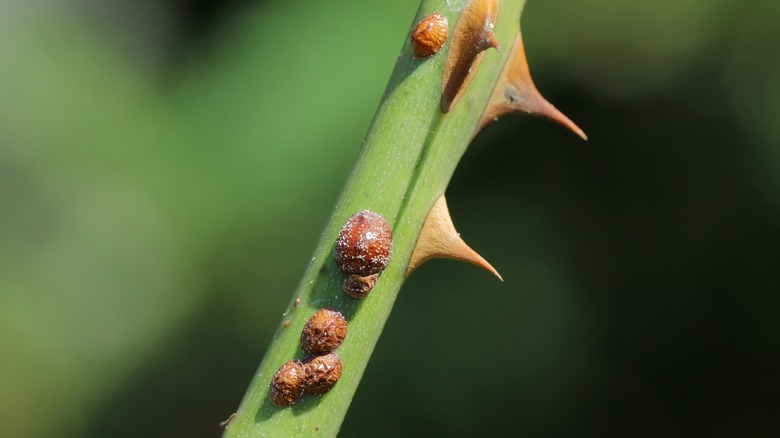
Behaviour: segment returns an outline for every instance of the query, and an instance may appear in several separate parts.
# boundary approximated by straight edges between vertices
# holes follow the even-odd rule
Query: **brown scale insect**
[[[344,291],[350,296],[354,298],[361,298],[367,296],[370,291],[372,290],[376,283],[379,275],[377,274],[363,277],[356,275],[350,275],[344,280],[343,287]]]
[[[340,378],[342,373],[342,364],[338,355],[334,353],[331,353],[326,355],[307,358],[304,364],[304,371],[305,375],[303,383],[303,389],[306,394],[315,395],[321,395],[326,393],[334,387]]]
[[[448,33],[448,20],[444,15],[437,11],[430,14],[421,20],[414,28],[410,37],[414,58],[423,58],[431,56],[439,52],[445,43]]]
[[[300,339],[302,350],[309,355],[316,356],[331,353],[337,349],[343,342],[347,334],[347,322],[341,313],[335,310],[329,309],[321,309],[313,314],[305,324],[301,333]]]
[[[271,403],[277,406],[288,406],[293,404],[299,399],[303,392],[303,385],[305,377],[304,365],[299,360],[289,360],[280,367],[273,376],[269,385],[269,395]]]
[[[344,283],[344,291],[353,298],[361,298],[366,296],[374,286],[378,276],[385,268],[389,262],[392,250],[392,232],[389,225],[381,215],[367,210],[361,210],[350,217],[342,227],[335,242],[334,260],[340,271],[348,276]]]

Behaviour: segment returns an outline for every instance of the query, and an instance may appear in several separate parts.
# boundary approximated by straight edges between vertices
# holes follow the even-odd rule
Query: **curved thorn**
[[[467,245],[456,231],[450,216],[444,195],[442,195],[435,202],[427,217],[411,257],[406,273],[406,278],[421,264],[433,258],[447,258],[471,263],[490,272],[503,282],[501,275],[482,257]]]
[[[448,113],[458,101],[476,72],[481,62],[485,50],[498,47],[498,41],[493,32],[493,27],[497,17],[498,9],[498,0],[471,0],[464,8],[454,28],[452,39],[446,58],[442,82],[442,94],[440,104],[441,112]]]
[[[512,112],[518,112],[547,118],[569,129],[584,140],[588,139],[586,134],[573,122],[550,103],[540,94],[531,77],[520,32],[518,30],[512,49],[511,54],[502,72],[496,87],[480,122],[479,129],[505,114]]]

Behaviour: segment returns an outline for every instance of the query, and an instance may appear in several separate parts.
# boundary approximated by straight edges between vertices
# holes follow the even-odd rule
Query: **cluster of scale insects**
[[[347,320],[335,309],[319,309],[306,323],[301,334],[301,348],[306,354],[305,360],[290,360],[284,363],[273,376],[269,386],[270,401],[276,406],[287,406],[296,402],[302,394],[321,395],[331,390],[339,380],[343,367],[339,357],[335,352],[345,339],[347,331]],[[379,277],[389,262],[392,250],[392,233],[389,225],[382,216],[368,210],[361,210],[351,216],[342,227],[335,241],[334,260],[338,268],[345,276],[343,287],[344,292],[352,298],[365,298],[375,286]],[[457,59],[451,60],[452,54],[447,58],[443,81],[442,111],[447,112],[452,108],[476,67],[480,53],[488,48],[498,46],[492,32],[497,6],[497,0],[471,0],[464,10],[465,19],[456,24],[456,33],[464,35],[457,43],[467,45],[467,50],[451,50]],[[440,12],[433,12],[422,19],[411,32],[410,37],[413,56],[418,59],[433,56],[441,50],[448,36],[448,19]],[[456,78],[454,87],[447,85],[451,78]]]
[[[336,352],[346,338],[348,325],[343,315],[335,309],[320,309],[309,318],[303,327],[300,338],[301,348],[306,355],[304,360],[288,360],[276,371],[269,385],[269,395],[271,403],[277,406],[289,406],[296,402],[303,394],[316,395],[325,394],[333,388],[341,377],[343,367],[340,359]],[[392,231],[382,216],[367,210],[361,210],[350,217],[341,229],[335,243],[334,260],[340,271],[346,276],[343,286],[345,293],[354,298],[365,298],[373,288],[378,278],[389,262],[392,250]]]
[[[277,406],[287,406],[294,403],[305,393],[312,395],[321,395],[333,388],[340,378],[342,371],[342,365],[339,357],[335,352],[345,339],[347,332],[347,323],[344,317],[338,311],[331,309],[319,309],[306,323],[301,334],[301,347],[307,355],[305,361],[295,360],[290,360],[284,363],[273,376],[269,389],[270,401]]]

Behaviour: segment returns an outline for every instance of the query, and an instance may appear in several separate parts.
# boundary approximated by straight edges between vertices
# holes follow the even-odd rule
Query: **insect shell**
[[[322,355],[331,353],[337,349],[343,342],[347,334],[347,324],[346,320],[340,312],[329,309],[320,309],[312,315],[305,324],[300,337],[301,346],[303,351],[309,355]]]
[[[294,404],[301,396],[303,392],[303,385],[305,377],[305,371],[304,366],[299,360],[289,360],[280,367],[273,376],[269,385],[269,395],[271,403],[277,406],[288,406]]]
[[[348,295],[354,298],[362,298],[368,295],[375,285],[379,276],[377,273],[369,276],[350,275],[344,280],[343,289]]]
[[[342,373],[342,364],[338,354],[331,353],[326,355],[307,358],[304,362],[304,367],[305,375],[303,385],[304,393],[312,395],[321,395],[326,393],[334,387],[340,378]]]
[[[356,298],[365,297],[375,284],[377,277],[385,268],[389,262],[392,250],[392,233],[389,225],[382,216],[368,210],[361,210],[350,217],[342,227],[335,242],[334,260],[337,266],[342,273],[348,276],[344,283],[344,291],[349,295]]]
[[[440,51],[446,40],[448,33],[448,20],[444,15],[438,12],[433,12],[424,18],[416,25],[411,34],[411,42],[413,53],[415,58],[422,58],[434,55]]]

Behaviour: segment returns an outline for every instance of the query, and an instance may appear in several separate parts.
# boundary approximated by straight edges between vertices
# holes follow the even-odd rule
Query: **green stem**
[[[235,417],[224,432],[226,437],[336,435],[405,277],[405,271],[426,215],[436,199],[444,192],[459,161],[475,133],[477,125],[511,49],[511,43],[519,28],[519,19],[525,0],[502,0],[495,31],[501,47],[487,52],[477,73],[463,97],[451,112],[443,115],[439,108],[442,72],[448,46],[438,54],[423,60],[413,60],[408,37],[350,176],[317,245],[310,263]],[[324,396],[304,396],[291,407],[281,408],[271,405],[268,398],[268,383],[278,367],[288,359],[304,357],[299,345],[300,331],[307,319],[318,309],[327,307],[339,309],[349,321],[348,336],[338,352],[343,364],[343,374],[336,387]],[[368,209],[383,215],[392,227],[394,247],[391,261],[368,297],[361,300],[351,299],[341,291],[343,277],[333,262],[334,241],[341,226],[349,216],[360,209]],[[414,22],[436,10],[448,17],[451,33],[465,1],[424,0]]]

